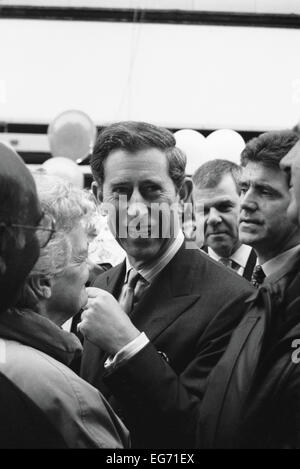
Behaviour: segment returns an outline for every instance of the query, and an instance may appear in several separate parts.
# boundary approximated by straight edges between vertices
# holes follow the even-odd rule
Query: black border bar
[[[33,134],[47,134],[48,124],[24,123],[14,123],[0,122],[0,138],[2,133],[10,133]],[[252,130],[254,131],[246,130],[237,130],[243,137],[245,141],[257,136],[266,130]],[[193,127],[193,129],[199,131],[202,135],[206,137],[212,132],[218,129],[204,129]],[[173,133],[183,128],[187,128],[188,127],[173,128],[165,126]],[[97,126],[97,131],[103,130],[103,126]]]
[[[223,26],[231,26],[277,28],[300,29],[300,15],[294,14],[277,14],[265,13],[261,14],[251,13],[221,12],[181,10],[147,9],[93,8],[55,7],[0,5],[0,19],[49,20],[80,21],[107,22],[120,22],[141,23],[164,24],[208,25]]]

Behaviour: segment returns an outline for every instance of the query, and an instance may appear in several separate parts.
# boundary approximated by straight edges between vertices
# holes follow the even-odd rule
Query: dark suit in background
[[[251,281],[252,276],[257,260],[257,256],[254,250],[255,249],[251,249],[250,254],[246,263],[242,277],[244,277],[246,280]],[[201,248],[204,252],[208,254],[208,248],[209,247],[205,246]]]
[[[272,283],[266,283],[249,301],[250,309],[234,332],[228,348],[210,376],[206,394],[202,404],[201,421],[198,433],[198,438],[202,448],[300,448],[300,329],[299,323],[300,309],[300,262],[298,253],[298,259],[278,272]],[[294,347],[298,344],[298,354]]]

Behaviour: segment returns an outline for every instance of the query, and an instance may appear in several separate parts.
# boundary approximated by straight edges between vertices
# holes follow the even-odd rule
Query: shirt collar
[[[229,258],[236,262],[238,265],[244,268],[246,266],[250,253],[252,249],[249,245],[242,244]],[[208,253],[210,257],[217,261],[219,261],[221,257],[215,252],[212,248],[208,247]]]
[[[182,230],[179,230],[178,234],[172,242],[167,249],[162,255],[162,256],[150,263],[145,265],[140,269],[137,270],[143,278],[148,282],[151,283],[155,278],[172,259],[178,251],[182,245],[184,241],[184,236]],[[126,255],[126,267],[125,284],[128,280],[129,271],[133,268],[130,263],[128,258]]]
[[[284,252],[280,253],[280,254],[261,265],[266,276],[267,277],[273,276],[268,280],[276,281],[279,274],[280,275],[284,275],[290,268],[291,263],[293,263],[295,257],[300,251],[300,245],[297,245],[292,248]]]
[[[245,268],[249,258],[252,248],[251,246],[244,244],[242,244],[230,257],[230,258],[242,267]]]

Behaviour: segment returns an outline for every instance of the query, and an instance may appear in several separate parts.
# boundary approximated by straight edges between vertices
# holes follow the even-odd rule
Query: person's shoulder
[[[223,279],[232,280],[238,282],[242,285],[250,285],[250,288],[252,288],[249,282],[232,270],[222,265],[218,262],[210,257],[207,253],[200,249],[192,246],[187,246],[182,250],[181,257],[178,261],[188,262],[192,268],[201,271],[205,272],[205,274],[213,275],[215,277],[219,277]]]
[[[187,266],[189,277],[194,283],[198,283],[200,291],[212,291],[219,293],[221,292],[222,296],[232,295],[235,297],[241,297],[250,296],[255,290],[253,286],[244,278],[232,270],[218,263],[207,254],[198,248],[194,248],[192,244],[184,247],[174,261],[177,267],[181,267]],[[186,272],[186,270],[182,267],[182,272]]]
[[[46,376],[50,376],[54,374],[62,374],[62,371],[68,373],[74,373],[68,367],[43,351],[37,349],[32,346],[26,345],[14,340],[5,341],[6,349],[6,357],[7,365],[13,370],[15,375],[19,374],[27,377],[28,380],[33,379],[36,384],[39,380],[43,381]]]
[[[79,405],[78,396],[86,394],[98,396],[98,392],[89,384],[77,375],[66,365],[48,354],[33,347],[22,344],[16,341],[6,341],[6,359],[7,357],[6,370],[7,376],[11,379],[37,402],[42,395],[42,399],[48,399],[50,404],[55,399],[63,402],[67,399],[75,405]]]

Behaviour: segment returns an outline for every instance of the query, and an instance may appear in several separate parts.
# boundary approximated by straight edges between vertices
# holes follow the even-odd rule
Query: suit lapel
[[[261,288],[247,299],[245,303],[250,305],[249,310],[239,325],[234,331],[228,346],[223,356],[210,375],[201,408],[201,431],[203,447],[210,448],[231,447],[236,436],[240,414],[244,403],[253,381],[253,375],[256,369],[262,350],[263,341],[266,334],[268,320],[271,308],[267,289]]]
[[[194,282],[193,269],[190,262],[186,258],[186,253],[183,245],[166,268],[161,272],[148,289],[144,293],[132,314],[132,320],[136,327],[145,331],[151,341],[155,339],[171,324],[200,298],[200,293],[194,294],[192,292]]]
[[[146,292],[133,313],[132,320],[136,327],[144,331],[152,342],[154,341],[160,333],[176,320],[177,317],[185,312],[185,310],[189,308],[199,299],[200,295],[194,295],[173,297],[167,289],[161,285],[157,285],[150,291]]]
[[[253,315],[243,320],[233,336],[225,353],[210,375],[207,387],[201,408],[202,409],[201,422],[201,441],[204,448],[211,448],[218,447],[216,440],[221,421],[224,421],[224,406],[233,374],[240,356],[249,336],[258,323],[260,316]]]
[[[105,288],[105,290],[112,294],[117,298],[118,298],[124,279],[126,270],[126,263],[124,260],[122,263],[111,269],[106,273],[106,278],[101,282],[102,286],[100,288],[106,287]],[[97,282],[94,286],[98,286]]]

